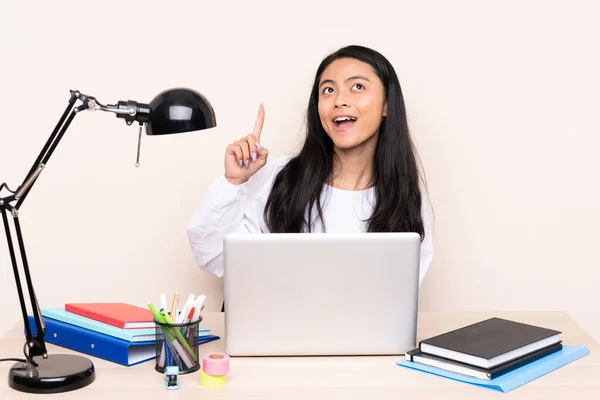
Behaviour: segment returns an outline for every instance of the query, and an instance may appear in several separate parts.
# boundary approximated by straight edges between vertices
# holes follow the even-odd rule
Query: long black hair
[[[339,49],[325,58],[318,67],[310,96],[307,114],[307,136],[301,151],[286,164],[276,176],[264,210],[265,221],[270,231],[276,233],[311,232],[314,224],[313,212],[316,207],[317,215],[324,227],[322,212],[321,195],[324,185],[331,177],[335,155],[333,142],[322,126],[318,112],[319,84],[323,71],[334,61],[341,58],[352,58],[370,64],[383,84],[387,103],[387,116],[382,120],[373,163],[373,182],[375,193],[375,205],[368,223],[368,232],[417,232],[424,238],[424,228],[421,213],[421,196],[416,152],[409,132],[404,101],[399,80],[392,65],[383,55],[376,51],[362,46],[353,45]]]

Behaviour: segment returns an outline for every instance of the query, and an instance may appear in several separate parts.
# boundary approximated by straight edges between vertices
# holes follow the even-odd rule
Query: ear
[[[383,112],[382,116],[385,117],[387,116],[387,101],[384,105]]]

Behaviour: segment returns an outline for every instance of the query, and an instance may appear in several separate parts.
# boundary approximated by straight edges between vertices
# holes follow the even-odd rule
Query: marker
[[[180,322],[183,324],[188,324],[191,320],[193,316],[194,310],[195,310],[193,306],[188,313],[188,315]],[[189,327],[185,326],[187,327],[181,327],[180,329],[184,336],[185,337],[189,339],[188,334],[189,336]]]
[[[148,302],[148,306],[154,315],[156,320],[159,322],[164,323],[164,320],[161,314],[156,308],[153,304],[152,302]]]
[[[190,334],[192,328],[188,327],[185,328],[185,337],[187,337],[188,343],[191,346],[195,345],[193,343],[194,339],[197,339],[198,331],[196,328],[196,335]],[[188,323],[193,320],[193,316],[195,312],[195,307],[192,307],[188,315],[184,321],[184,323]]]
[[[200,316],[202,310],[204,306],[204,302],[207,296],[203,295],[199,295],[194,304],[195,311],[191,321],[196,321]]]
[[[189,323],[192,319],[196,308],[192,307],[189,312],[187,317],[185,318],[183,322],[185,323]]]
[[[166,309],[167,307],[166,299],[166,295],[163,293],[161,293],[160,296],[160,306],[162,309]]]
[[[183,308],[180,313],[175,320],[176,323],[182,323],[186,317],[188,313],[194,302],[194,294],[190,294]]]

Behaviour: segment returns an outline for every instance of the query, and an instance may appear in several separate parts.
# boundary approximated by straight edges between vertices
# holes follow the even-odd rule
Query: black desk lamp
[[[48,355],[44,339],[45,328],[33,286],[25,251],[24,243],[19,220],[19,209],[65,132],[76,115],[83,110],[97,110],[115,113],[117,118],[123,118],[128,126],[135,122],[139,123],[138,156],[136,166],[139,165],[139,142],[144,124],[148,135],[161,135],[208,129],[216,126],[216,118],[210,102],[198,92],[182,88],[176,88],[159,93],[149,104],[139,103],[135,101],[120,101],[114,105],[103,105],[93,97],[84,94],[78,91],[70,91],[71,96],[67,107],[47,142],[21,185],[13,191],[4,182],[0,186],[0,206],[24,322],[26,341],[23,350],[25,360],[18,362],[11,367],[9,374],[9,386],[18,391],[34,393],[53,393],[70,391],[84,387],[92,383],[95,378],[95,368],[90,360],[82,356],[67,354]],[[33,334],[29,323],[27,309],[18,269],[13,240],[9,226],[9,212],[13,219],[36,330]],[[1,193],[5,189],[9,194],[5,196]],[[75,106],[79,100],[81,105]]]

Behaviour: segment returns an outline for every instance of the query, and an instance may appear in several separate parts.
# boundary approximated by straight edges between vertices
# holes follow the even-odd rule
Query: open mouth
[[[336,128],[340,128],[343,129],[348,128],[354,124],[356,122],[357,118],[350,116],[342,116],[335,118],[333,121]]]

